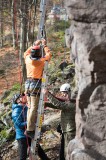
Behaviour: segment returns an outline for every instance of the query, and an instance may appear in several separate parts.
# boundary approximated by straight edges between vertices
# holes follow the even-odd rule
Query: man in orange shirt
[[[42,39],[44,40],[39,40],[35,41],[34,46],[31,47],[27,49],[27,50],[24,54],[25,63],[26,65],[27,75],[27,79],[25,83],[25,89],[27,97],[28,105],[27,120],[27,129],[26,133],[30,138],[34,138],[35,126],[37,115],[37,111],[39,100],[41,88],[41,82],[44,66],[45,61],[50,61],[51,57],[51,54],[49,49],[46,44],[46,40]],[[40,45],[41,43],[44,49],[45,54],[42,58],[41,48]]]

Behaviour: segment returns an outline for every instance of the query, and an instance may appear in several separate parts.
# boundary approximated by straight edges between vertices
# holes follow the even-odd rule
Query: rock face
[[[76,78],[76,83],[78,90],[77,102],[76,107],[76,136],[74,140],[70,141],[68,148],[67,160],[106,160],[106,0],[65,0],[65,4],[67,12],[71,22],[70,28],[66,30],[66,42],[67,46],[71,48],[71,56],[75,62]]]

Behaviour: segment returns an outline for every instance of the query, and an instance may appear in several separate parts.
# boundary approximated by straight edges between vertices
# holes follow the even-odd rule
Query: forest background
[[[12,146],[13,148],[12,142],[14,142],[14,136],[15,134],[12,121],[11,120],[11,100],[14,93],[19,92],[21,88],[24,89],[24,82],[26,78],[26,73],[25,66],[23,58],[23,54],[26,49],[36,40],[39,27],[40,13],[40,1],[26,0],[19,0],[18,2],[15,0],[1,0],[0,3],[0,140],[0,144],[2,156],[1,158],[8,159],[7,152]],[[66,15],[63,0],[54,0],[52,1],[48,1],[45,24],[46,36],[48,45],[51,50],[52,54],[52,59],[49,66],[48,72],[49,80],[48,85],[50,90],[55,93],[59,90],[59,86],[64,83],[69,81],[74,88],[74,79],[73,81],[74,73],[74,66],[70,59],[70,49],[66,47],[65,42],[65,31],[70,25],[69,20],[63,19],[61,21],[60,16],[61,14]],[[53,11],[53,7],[61,9],[61,12],[57,9]],[[59,156],[56,151],[54,157]],[[9,147],[5,148],[4,147],[7,143]],[[49,115],[55,113],[50,111]],[[48,118],[48,114],[46,114],[47,118]],[[58,110],[57,113],[58,115]],[[58,135],[57,138],[58,140]]]

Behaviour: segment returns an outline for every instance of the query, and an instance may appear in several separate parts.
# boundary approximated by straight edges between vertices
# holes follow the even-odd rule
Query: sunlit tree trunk
[[[32,33],[33,37],[32,38],[32,42],[36,41],[35,40],[35,32],[34,34],[35,30],[35,26],[36,16],[36,10],[37,0],[34,0],[34,14],[32,15],[33,17],[32,16],[33,20],[33,26]]]
[[[24,82],[26,78],[26,70],[25,67],[26,69],[23,57],[23,54],[26,49],[27,41],[27,36],[28,32],[27,34],[28,30],[27,31],[28,23],[28,1],[26,0],[20,0],[20,8],[21,8],[20,12],[21,16],[20,29],[20,62],[22,66],[23,78]]]
[[[13,42],[13,46],[15,49],[16,45],[16,0],[12,0],[11,8],[11,12],[12,26],[12,30]]]
[[[3,15],[4,17],[3,12],[3,0],[0,1],[0,7],[1,5],[0,9],[1,7],[0,12],[0,38],[1,36],[0,41],[0,47],[3,47],[3,33],[4,35],[3,31],[4,33],[3,26]]]

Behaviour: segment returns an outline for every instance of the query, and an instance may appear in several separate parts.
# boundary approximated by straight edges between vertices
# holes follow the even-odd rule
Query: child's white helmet
[[[63,90],[63,92],[66,91],[70,91],[71,89],[70,84],[67,83],[63,84],[60,88],[61,93]]]

